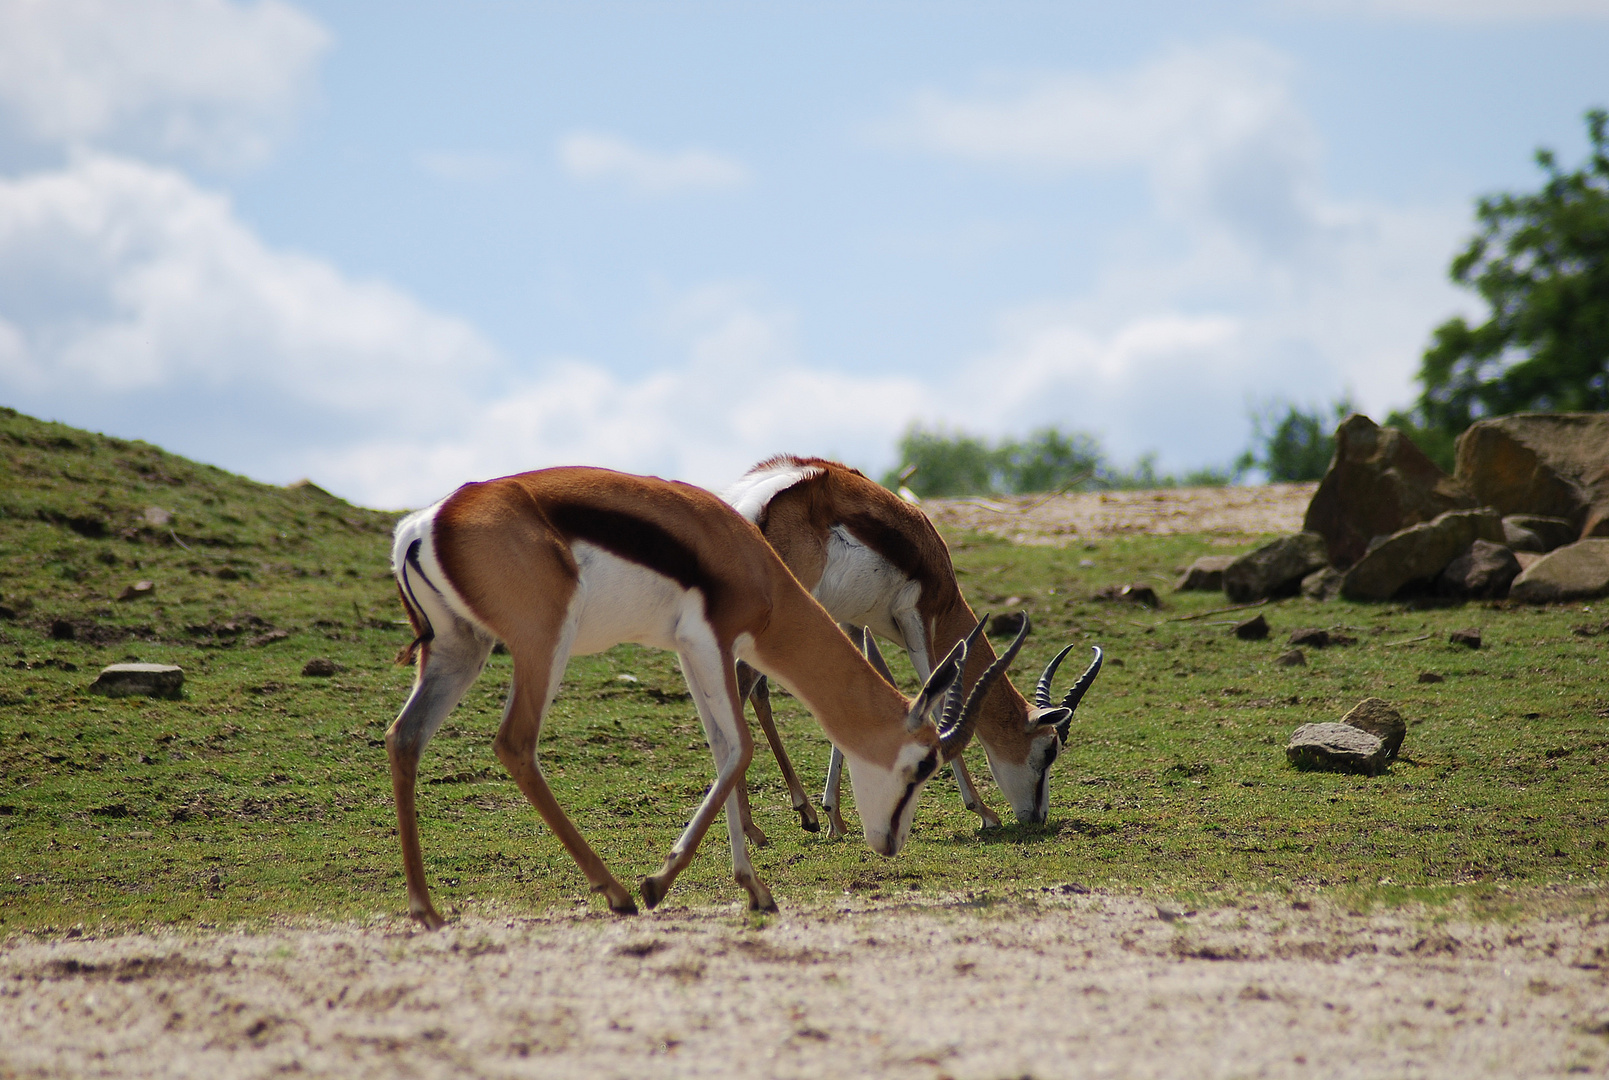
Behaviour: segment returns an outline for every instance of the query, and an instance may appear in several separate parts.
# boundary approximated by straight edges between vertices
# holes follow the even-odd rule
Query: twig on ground
[[[1420,636],[1384,643],[1384,647],[1389,647],[1407,644],[1430,639],[1433,635],[1429,634],[1420,635]]]
[[[1261,600],[1244,604],[1218,608],[1190,615],[1171,617],[1168,621],[1191,621],[1229,612],[1245,610],[1265,605],[1270,602],[1268,597]]]

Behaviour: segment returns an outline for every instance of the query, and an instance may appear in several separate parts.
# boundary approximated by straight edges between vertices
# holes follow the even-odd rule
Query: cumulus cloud
[[[0,0],[0,110],[15,137],[39,143],[69,146],[91,145],[149,156],[176,157],[215,166],[248,166],[264,159],[310,88],[316,62],[330,45],[330,35],[316,20],[278,0],[244,4],[209,0]]]
[[[577,131],[562,138],[557,145],[558,159],[564,170],[574,179],[585,182],[612,182],[640,195],[659,195],[736,188],[748,183],[750,173],[742,163],[731,157],[697,149],[686,149],[672,153],[663,153],[639,147],[613,135]]]

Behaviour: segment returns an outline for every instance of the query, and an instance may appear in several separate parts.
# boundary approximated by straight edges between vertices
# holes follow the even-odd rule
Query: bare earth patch
[[[964,903],[791,911],[757,928],[734,911],[668,911],[631,920],[601,916],[461,920],[432,935],[393,919],[360,926],[199,935],[138,935],[66,941],[13,937],[0,948],[0,1077],[253,1077],[287,1073],[337,1077],[1013,1077],[1528,1077],[1604,1073],[1609,1057],[1609,899],[1600,892],[1551,897],[1518,922],[1440,921],[1417,909],[1367,915],[1271,900],[1200,913],[1178,912],[1133,895],[1088,895],[1049,889],[1043,899],[982,908]]]
[[[1085,538],[1130,534],[1170,535],[1191,534],[1236,538],[1265,534],[1298,532],[1317,483],[1296,483],[1246,487],[1184,488],[1142,491],[924,500],[921,507],[941,528],[986,533],[1018,543],[1060,546]]]

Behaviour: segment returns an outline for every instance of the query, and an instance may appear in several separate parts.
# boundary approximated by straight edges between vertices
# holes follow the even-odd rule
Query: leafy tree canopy
[[[1457,317],[1437,327],[1417,377],[1423,388],[1409,425],[1437,433],[1446,444],[1477,418],[1520,411],[1601,411],[1609,408],[1609,144],[1605,144],[1609,114],[1598,108],[1585,114],[1592,151],[1587,162],[1574,172],[1562,172],[1550,150],[1538,150],[1535,160],[1547,176],[1541,191],[1531,194],[1504,194],[1480,199],[1476,207],[1480,230],[1450,266],[1452,280],[1476,289],[1492,310],[1489,319],[1476,327]]]
[[[1260,467],[1270,482],[1295,482],[1321,479],[1327,470],[1334,453],[1334,430],[1340,421],[1356,409],[1349,398],[1342,397],[1331,404],[1327,411],[1321,408],[1305,409],[1289,402],[1274,402],[1252,413],[1254,447],[1243,454],[1235,464],[1238,472]]]

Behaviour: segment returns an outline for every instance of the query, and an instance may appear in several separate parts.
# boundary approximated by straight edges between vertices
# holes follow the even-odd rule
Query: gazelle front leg
[[[801,827],[808,832],[819,832],[819,821],[776,728],[770,704],[768,683],[765,677],[740,660],[736,668],[740,695],[753,703],[755,715],[770,746],[790,795],[793,809],[800,815]],[[745,818],[745,831],[753,842],[758,830]],[[761,832],[755,846],[763,846],[766,840]]]
[[[733,661],[716,643],[701,619],[686,631],[687,644],[679,653],[682,669],[692,694],[717,766],[717,779],[671,850],[660,870],[642,880],[639,887],[645,903],[651,910],[661,901],[681,871],[689,864],[716,813],[725,805],[735,878],[748,894],[750,910],[777,910],[768,888],[757,877],[749,859],[742,824],[742,801],[734,789],[742,781],[752,754],[753,744],[741,713]]]
[[[978,797],[973,782],[962,758],[957,756],[951,763],[951,768],[966,809],[980,815],[982,828],[989,829],[999,828],[1001,824],[999,817]]]
[[[827,779],[822,798],[822,809],[828,819],[828,839],[832,840],[841,839],[848,834],[841,816],[839,806],[842,770],[845,758],[835,744],[831,749]]]

